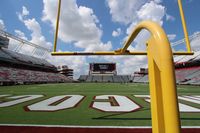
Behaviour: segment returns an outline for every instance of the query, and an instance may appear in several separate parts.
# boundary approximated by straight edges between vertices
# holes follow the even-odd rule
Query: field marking
[[[83,100],[84,96],[78,95],[61,95],[59,96],[55,96],[50,98],[33,104],[25,107],[27,110],[28,111],[41,111],[39,112],[45,111],[50,112],[62,110],[76,107],[79,103]]]
[[[189,105],[184,104],[179,102],[178,105],[179,105],[179,109],[180,113],[199,113],[200,111],[200,109]],[[190,101],[188,102],[192,102],[195,101],[200,102],[199,98],[193,99],[195,98],[192,99],[191,97],[193,96],[188,96],[186,95],[185,97],[185,95],[181,97],[179,95],[178,98],[179,99],[183,98],[181,99],[183,100],[184,99],[186,102],[189,98]],[[141,98],[145,101],[149,103],[151,102],[150,99],[150,95],[133,95],[136,97]]]
[[[184,100],[190,102],[198,104],[200,104],[200,101],[194,99],[188,98],[184,96],[178,96],[178,99]]]
[[[200,97],[196,96],[182,96],[184,97],[192,99],[199,101],[200,101]]]
[[[4,95],[0,95],[0,98],[6,97],[11,95],[10,94],[6,94]]]
[[[13,99],[15,100],[0,103],[0,107],[8,107],[12,106],[26,102],[28,102],[28,101],[43,97],[43,95],[21,95],[19,96],[14,96],[6,98],[8,99]]]
[[[153,128],[150,126],[86,126],[70,125],[44,125],[28,124],[0,124],[0,126],[10,126],[21,127],[19,126],[24,127],[51,127],[66,128],[100,128],[98,129],[105,128],[117,128],[132,129],[136,129],[140,128],[144,129]],[[181,126],[181,128],[186,128],[190,129],[191,128],[200,129],[200,126]]]
[[[137,110],[141,108],[141,107],[134,102],[134,101],[129,98],[125,96],[115,95],[99,95],[101,96],[96,96],[94,97],[94,101],[92,103],[90,107],[91,107],[98,110],[105,112],[132,112]],[[99,100],[108,100],[106,101],[97,101]],[[114,105],[115,104],[117,105]]]

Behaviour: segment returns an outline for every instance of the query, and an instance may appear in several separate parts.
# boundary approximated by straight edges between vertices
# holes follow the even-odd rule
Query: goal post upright
[[[185,39],[186,45],[187,50],[190,51],[191,51],[191,47],[188,34],[186,22],[184,13],[182,5],[182,0],[178,0],[179,11],[180,13],[182,25]]]
[[[59,27],[60,19],[61,5],[61,0],[58,0],[58,5],[57,14],[56,23],[56,27],[54,37],[54,45],[53,52],[56,52],[57,46],[58,35]]]

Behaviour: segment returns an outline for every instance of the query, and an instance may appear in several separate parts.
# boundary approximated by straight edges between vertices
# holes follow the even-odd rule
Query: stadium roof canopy
[[[51,64],[44,59],[37,58],[32,56],[25,55],[20,53],[14,52],[4,48],[0,48],[0,61],[2,61],[12,63],[27,65],[29,66],[40,67],[55,68],[55,66]]]

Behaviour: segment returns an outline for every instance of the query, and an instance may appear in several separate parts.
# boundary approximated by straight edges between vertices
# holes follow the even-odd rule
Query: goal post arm
[[[122,49],[116,50],[120,53],[124,53],[126,52],[128,48],[140,32],[140,31],[144,29],[148,30],[151,34],[151,36],[155,38],[156,40],[160,40],[161,45],[164,37],[165,38],[167,39],[166,35],[164,31],[157,23],[150,21],[144,21],[140,23],[139,23],[135,29],[130,35],[124,45]],[[191,51],[190,43],[187,43],[187,51],[173,52],[173,55],[191,55],[195,54]]]

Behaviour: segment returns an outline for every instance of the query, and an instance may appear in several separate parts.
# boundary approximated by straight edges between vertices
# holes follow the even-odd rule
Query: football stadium
[[[1,133],[65,133],[63,132],[72,133],[111,133],[157,133],[200,133],[200,49],[193,49],[191,43],[200,41],[200,32],[190,35],[188,33],[183,12],[181,0],[178,0],[184,37],[181,39],[171,42],[160,25],[152,21],[144,21],[138,24],[129,35],[121,48],[113,51],[78,51],[72,50],[64,52],[60,50],[59,43],[63,42],[59,40],[59,26],[63,22],[59,22],[62,16],[62,0],[57,0],[56,10],[57,15],[54,32],[54,45],[50,48],[40,45],[35,42],[21,36],[16,35],[0,27],[0,127]],[[117,61],[112,58],[106,61],[99,61],[98,58],[105,56],[111,56],[115,57],[122,56],[141,56],[142,54],[149,60],[141,65],[135,65],[131,72],[127,73],[121,73],[123,68]],[[72,59],[78,56],[92,56],[92,62],[87,62],[86,67],[82,67],[86,73],[78,73],[76,67],[70,66],[70,62],[58,65],[52,62],[60,57],[69,58],[69,55]],[[146,29],[151,33],[151,37],[146,43],[145,51],[127,50],[142,29]],[[176,46],[184,46],[185,50],[175,51]],[[22,20],[26,18],[22,15]],[[78,66],[79,62],[74,63]],[[29,14],[28,11],[23,14]]]

